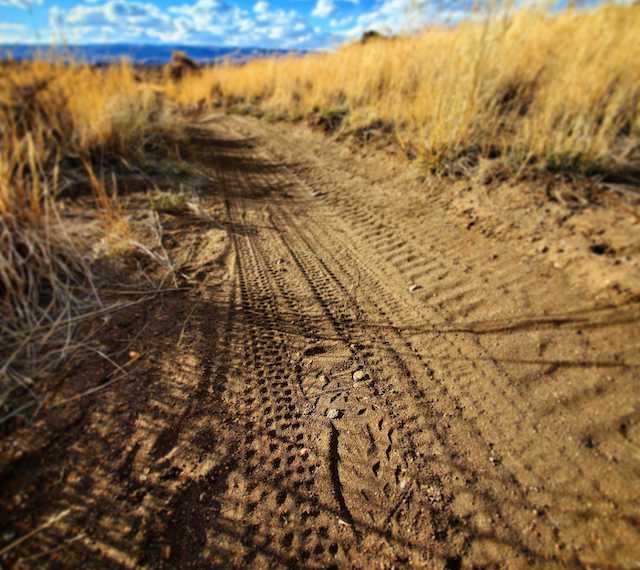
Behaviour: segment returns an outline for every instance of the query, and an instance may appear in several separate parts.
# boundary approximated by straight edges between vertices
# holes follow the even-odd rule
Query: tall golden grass
[[[43,191],[54,192],[60,180],[52,175],[60,173],[59,165],[66,160],[85,161],[98,153],[127,156],[143,151],[153,140],[169,133],[175,134],[181,125],[171,107],[163,103],[159,87],[139,81],[132,67],[125,63],[99,70],[85,65],[66,65],[39,61],[31,63],[18,64],[10,62],[4,64],[0,81],[0,215],[33,216],[38,217],[43,203]]]
[[[640,161],[640,6],[607,5],[588,12],[568,10],[555,14],[533,9],[450,27],[432,27],[415,36],[349,44],[334,52],[216,67],[183,82],[172,94],[179,102],[188,103],[219,98],[257,103],[265,110],[291,117],[312,117],[332,112],[347,113],[343,127],[355,129],[382,122],[394,129],[400,142],[416,150],[429,168],[440,171],[475,162],[482,157],[499,157],[513,169],[529,166],[583,173],[614,172],[622,173],[638,168]]]
[[[158,88],[139,81],[130,65],[122,64],[99,70],[87,66],[42,62],[20,64],[3,62],[0,77],[0,422],[17,411],[9,406],[16,392],[33,395],[34,381],[78,346],[72,333],[79,315],[89,313],[97,301],[84,251],[67,236],[59,217],[55,199],[70,183],[83,184],[94,194],[97,207],[112,219],[118,205],[107,189],[105,171],[96,172],[95,165],[116,157],[138,157],[157,139],[179,129],[179,124],[171,110],[161,99]]]

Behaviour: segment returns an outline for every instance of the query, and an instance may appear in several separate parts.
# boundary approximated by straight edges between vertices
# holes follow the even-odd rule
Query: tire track
[[[328,437],[319,437],[316,446],[318,457],[329,457],[328,473],[337,517],[330,521],[334,526],[342,521],[353,527],[357,534],[373,534],[369,541],[379,540],[379,535],[390,537],[392,543],[396,538],[380,524],[399,512],[400,505],[407,502],[407,492],[402,488],[395,490],[400,484],[400,473],[407,469],[406,462],[394,449],[393,429],[385,428],[385,416],[369,403],[377,398],[364,378],[352,395],[337,382],[335,389],[330,379],[319,397],[308,398],[302,388],[299,409],[321,408],[320,418],[333,406],[341,407],[341,413],[356,406],[358,421],[357,429],[345,430],[340,419],[328,424]],[[275,305],[280,305],[282,314],[299,314],[301,301],[311,296],[317,300],[315,326],[311,326],[300,316],[297,329],[288,331],[307,339],[319,333],[323,338],[341,339],[341,345],[331,347],[324,356],[334,362],[330,373],[349,377],[353,389],[353,378],[359,370],[367,369],[368,357],[360,353],[367,337],[354,334],[354,323],[357,311],[341,289],[337,289],[330,270],[303,261],[299,240],[291,243],[287,232],[281,229],[277,232],[281,239],[281,245],[293,259],[302,279],[286,277],[273,269],[282,252],[270,241],[246,231],[246,239],[235,237],[242,296],[247,299],[242,310],[258,309],[266,313],[266,324],[271,327],[280,320],[278,316],[269,317]],[[301,351],[296,368],[296,385],[301,386],[305,357],[325,352],[324,347],[316,345]],[[248,204],[240,198],[237,205],[229,204],[230,217],[237,225],[237,219],[248,211]],[[356,490],[345,486],[345,473],[349,473],[352,482],[354,472],[360,475],[363,484]],[[272,208],[267,208],[254,223],[264,228],[268,226],[267,220],[277,216]],[[240,186],[256,188],[256,181],[241,180],[234,183]],[[277,300],[270,303],[252,302],[253,296]],[[404,461],[405,465],[386,468],[386,463]],[[255,347],[249,346],[247,356],[255,355]],[[373,503],[367,492],[373,493],[376,499]],[[317,420],[308,427],[318,429]],[[359,449],[366,450],[362,457],[358,456]],[[362,520],[362,512],[367,513],[368,520]],[[318,306],[324,314],[317,318]],[[352,561],[361,557],[362,553],[356,553]],[[354,506],[358,508],[357,515],[352,514]],[[306,377],[312,372],[307,366]],[[370,392],[364,396],[355,392]],[[408,455],[406,450],[401,450],[404,457]],[[334,314],[331,309],[336,307],[338,312]],[[314,314],[308,309],[305,314]],[[319,331],[316,324],[322,324]]]
[[[395,384],[407,378],[406,388],[413,399],[405,404],[424,418],[413,429],[423,437],[416,449],[428,449],[434,438],[439,449],[449,450],[452,467],[442,470],[445,486],[463,472],[476,488],[475,500],[481,498],[485,505],[467,514],[466,552],[476,555],[468,537],[482,535],[486,523],[473,521],[488,516],[496,532],[496,538],[508,545],[507,559],[519,556],[577,563],[577,550],[586,545],[574,520],[570,523],[566,513],[579,512],[583,496],[602,503],[604,509],[628,509],[606,493],[593,474],[602,473],[603,461],[570,440],[560,445],[541,415],[527,403],[519,381],[488,350],[477,336],[462,333],[447,333],[457,314],[468,314],[470,306],[479,302],[474,298],[469,306],[465,283],[448,269],[462,264],[465,272],[482,258],[462,259],[455,247],[448,254],[446,239],[429,233],[435,250],[444,249],[445,255],[425,256],[415,244],[415,236],[358,206],[350,194],[327,194],[298,171],[305,169],[294,165],[268,176],[272,188],[299,188],[294,195],[310,202],[306,207],[280,208],[280,227],[292,228],[298,223],[300,233],[309,236],[299,249],[324,262],[326,273],[342,281],[343,295],[350,297],[354,283],[367,283],[357,290],[360,312],[373,319],[381,334],[376,338],[369,336],[369,341],[387,347],[401,372]],[[417,278],[413,270],[424,268],[435,283],[430,298],[449,290],[448,295],[420,307],[397,298],[381,282],[391,282],[396,290],[406,287],[396,274]],[[369,264],[358,257],[363,238],[382,257],[390,261],[396,276],[382,263],[373,272]],[[522,279],[508,270],[509,261],[495,278],[504,288],[518,284]],[[407,325],[393,316],[413,314],[412,321],[439,323],[426,329],[427,338],[417,325]],[[558,509],[553,504],[563,488],[573,489]],[[433,368],[432,362],[448,361],[445,378]],[[568,473],[567,452],[581,457]],[[628,533],[625,514],[615,524]],[[342,327],[346,335],[358,336],[355,328]],[[266,162],[274,161],[263,152],[256,160]],[[344,195],[345,203],[354,202],[347,208],[339,207]],[[486,278],[482,270],[472,284]],[[549,478],[550,470],[564,475]],[[620,480],[621,473],[608,472]],[[565,548],[572,541],[576,550]],[[271,144],[287,145],[282,140]],[[444,260],[454,260],[450,267]],[[447,417],[445,425],[438,418]],[[346,226],[336,220],[347,220]],[[431,410],[430,418],[423,410]]]
[[[599,476],[624,477],[575,440],[557,441],[558,419],[541,410],[542,390],[530,404],[526,387],[511,365],[494,356],[492,331],[512,325],[498,321],[459,323],[459,318],[487,313],[482,284],[491,280],[504,290],[521,288],[530,278],[513,271],[515,254],[507,256],[497,272],[489,273],[479,252],[465,252],[437,222],[421,236],[415,227],[402,227],[348,192],[327,191],[329,179],[304,162],[279,161],[277,157],[292,151],[290,140],[255,138],[258,129],[243,120],[225,118],[212,128],[227,145],[211,159],[214,179],[226,197],[229,226],[237,262],[241,353],[227,400],[238,408],[244,442],[241,473],[230,476],[227,495],[229,525],[245,527],[242,547],[228,548],[242,564],[370,566],[380,560],[427,566],[495,565],[580,566],[596,553],[585,538],[599,513],[616,509],[620,513],[607,528],[629,533],[635,494],[627,505],[616,500],[599,482]],[[542,343],[547,339],[542,318],[531,324]],[[579,517],[584,500],[596,505],[594,513]],[[408,295],[408,285],[418,282],[423,287]],[[524,294],[524,305],[535,300]],[[578,459],[569,465],[567,453]]]

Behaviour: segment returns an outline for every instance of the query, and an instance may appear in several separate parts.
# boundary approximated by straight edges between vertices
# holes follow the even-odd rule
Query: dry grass
[[[467,22],[453,28],[433,27],[414,37],[380,40],[345,46],[333,53],[254,61],[245,65],[228,65],[211,69],[172,88],[172,96],[185,105],[217,100],[258,104],[274,116],[319,119],[346,116],[341,127],[351,130],[380,124],[395,131],[399,142],[417,152],[428,167],[436,171],[463,170],[483,157],[500,158],[511,172],[532,167],[582,173],[630,174],[640,167],[640,44],[637,33],[640,28],[640,6],[607,5],[588,12],[565,11],[552,16],[540,10],[520,11],[511,17],[489,18],[483,22]]]
[[[122,231],[123,222],[115,192],[117,185],[112,164],[142,157],[144,152],[167,138],[180,135],[180,128],[170,107],[163,103],[158,88],[137,81],[133,68],[125,64],[98,71],[86,66],[39,62],[18,65],[10,62],[3,65],[0,83],[0,421],[16,412],[15,406],[25,394],[35,397],[36,381],[79,347],[74,332],[81,316],[91,314],[99,303],[86,257],[88,250],[76,246],[63,229],[55,198],[68,187],[81,185],[94,196],[96,206],[103,214],[105,232],[112,226]]]

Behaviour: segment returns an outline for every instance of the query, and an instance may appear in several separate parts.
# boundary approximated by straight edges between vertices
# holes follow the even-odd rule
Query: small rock
[[[300,452],[298,452],[301,457],[306,458],[309,454],[310,450],[308,448],[304,447],[303,448],[298,451]]]
[[[418,284],[413,284],[409,286],[408,290],[412,293],[418,290],[422,289],[422,286]]]
[[[604,255],[608,253],[612,253],[613,251],[611,247],[608,244],[604,243],[598,243],[590,246],[590,251],[596,255]]]
[[[162,555],[164,559],[169,559],[171,555],[171,547],[170,545],[166,545],[162,547]]]
[[[433,486],[428,486],[426,490],[426,494],[429,501],[434,504],[441,503],[443,499],[441,491],[437,487]]]
[[[361,381],[365,379],[367,375],[364,370],[359,369],[355,371],[352,376],[354,381]]]
[[[327,419],[333,420],[337,419],[341,417],[342,413],[340,410],[331,408],[333,409],[331,409],[327,410],[326,415]]]
[[[203,492],[202,492],[199,497],[199,501],[201,502],[205,502],[204,501],[206,497],[206,494]]]

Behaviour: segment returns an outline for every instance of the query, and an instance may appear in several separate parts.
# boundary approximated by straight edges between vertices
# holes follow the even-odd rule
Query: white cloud
[[[269,39],[276,40],[280,40],[284,38],[286,33],[285,28],[282,26],[277,26],[270,28],[268,34]]]
[[[173,0],[174,4],[162,8],[154,0],[77,0],[68,10],[55,5],[49,7],[49,27],[43,31],[42,41],[52,39],[74,43],[124,41],[134,43],[155,43],[159,42],[244,47],[254,46],[279,48],[306,47],[324,47],[332,40],[325,26],[311,27],[306,19],[294,9],[275,8],[266,0],[254,0],[254,4],[242,9],[234,0]],[[321,0],[332,4],[334,0]]]
[[[180,18],[172,18],[155,4],[131,1],[113,0],[105,3],[91,5],[83,4],[77,5],[66,11],[57,6],[52,6],[49,11],[49,34],[58,41],[63,40],[71,43],[80,42],[107,42],[121,40],[136,42],[163,41],[180,41],[186,38],[184,27]]]
[[[180,21],[183,28],[187,29],[191,28],[195,31],[202,32],[208,31],[214,35],[222,35],[228,27],[232,27],[235,22],[239,21],[247,15],[246,11],[241,9],[236,6],[231,6],[227,4],[222,0],[198,0],[194,3],[168,7],[168,12],[182,17]]]
[[[9,6],[25,10],[29,10],[35,6],[41,5],[43,0],[0,0],[0,5]]]
[[[10,43],[19,42],[22,38],[27,32],[27,28],[23,24],[17,23],[12,23],[0,22],[0,43]]]
[[[413,28],[420,28],[425,24],[427,19],[423,13],[424,0],[384,0],[382,3],[377,5],[375,9],[359,15],[356,19],[356,23],[354,27],[348,31],[348,36],[354,37],[360,35],[366,31],[373,30],[387,34],[395,34],[401,32],[406,32]]]
[[[169,17],[165,14],[154,4],[137,2],[126,2],[122,0],[112,0],[106,3],[97,5],[77,5],[64,14],[59,7],[52,7],[50,14],[54,18],[58,25],[67,25],[73,27],[99,27],[120,28],[126,30],[137,30],[141,28],[161,28],[171,25]]]
[[[385,0],[371,11],[361,14],[357,17],[355,26],[346,33],[347,37],[356,37],[368,30],[374,30],[387,34],[410,33],[417,31],[432,23],[455,22],[469,16],[468,6],[464,5],[464,0],[442,0],[438,1],[424,0]]]
[[[335,4],[333,0],[318,0],[312,12],[312,15],[321,18],[325,18],[329,16],[334,12],[336,8]]]
[[[269,9],[269,5],[268,2],[261,0],[254,5],[253,9],[256,14],[264,14],[268,13]]]
[[[50,8],[48,13],[49,25],[52,29],[57,29],[61,28],[64,24],[64,13],[62,9],[58,6],[55,5]]]
[[[329,25],[333,28],[341,28],[346,26],[350,24],[354,21],[354,16],[349,16],[342,18],[333,18],[329,21]]]
[[[308,35],[302,36],[291,41],[288,47],[293,47],[297,45],[303,45],[308,43],[312,41],[314,35],[310,34],[306,34]]]

